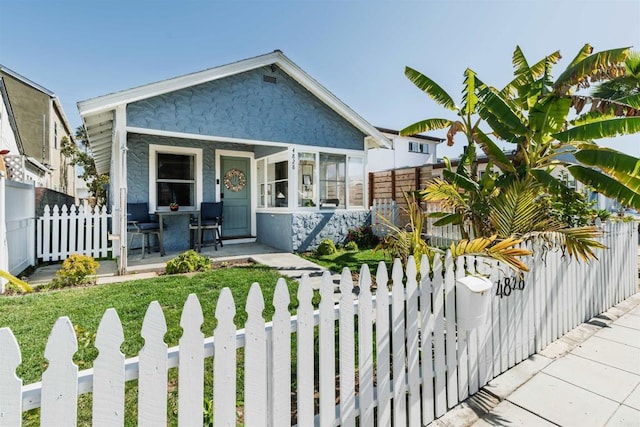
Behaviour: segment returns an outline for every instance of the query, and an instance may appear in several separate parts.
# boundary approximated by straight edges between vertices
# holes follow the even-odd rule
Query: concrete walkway
[[[451,410],[434,424],[438,426],[472,426],[476,427],[497,426],[640,426],[640,292],[604,313],[579,326],[537,354],[494,379],[478,393]]]
[[[228,244],[216,251],[210,250],[202,253],[213,259],[216,263],[235,260],[248,259],[260,264],[277,269],[282,275],[296,279],[300,279],[304,273],[309,275],[314,289],[319,289],[322,275],[327,269],[291,253],[281,252],[268,246],[256,243],[244,243],[242,244]],[[117,275],[117,263],[112,260],[106,260],[100,261],[100,266],[97,273],[97,284],[106,284],[155,277],[164,270],[167,261],[179,254],[167,254],[164,258],[155,253],[143,259],[139,256],[130,256],[129,274],[122,276]],[[61,263],[40,266],[28,279],[30,284],[36,285],[50,282],[61,267]],[[332,278],[337,287],[340,278],[340,274],[334,274]]]

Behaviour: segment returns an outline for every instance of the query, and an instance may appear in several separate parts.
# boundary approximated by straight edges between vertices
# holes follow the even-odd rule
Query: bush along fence
[[[59,207],[55,204],[52,209],[47,204],[44,209],[44,215],[38,218],[37,225],[37,257],[43,261],[56,261],[63,260],[75,253],[91,256],[97,258],[109,256],[112,250],[112,244],[108,237],[108,222],[112,215],[107,213],[106,205],[99,208],[92,209],[88,206],[74,205]]]
[[[569,330],[637,292],[637,232],[635,224],[606,223],[604,242],[611,249],[601,252],[600,261],[580,264],[553,251],[527,259],[530,270],[521,280],[487,259],[437,257],[431,267],[424,257],[418,265],[411,257],[404,273],[399,261],[394,262],[390,281],[384,263],[377,268],[375,296],[371,293],[372,278],[366,265],[360,270],[358,296],[354,296],[352,274],[346,268],[341,277],[339,304],[334,304],[334,286],[328,273],[323,276],[318,310],[312,306],[313,291],[305,275],[298,289],[299,306],[295,317],[289,311],[290,295],[283,278],[277,284],[272,304],[276,309],[271,323],[263,319],[264,302],[259,284],[252,285],[245,306],[248,316],[244,329],[237,330],[233,322],[236,309],[230,289],[222,290],[215,309],[217,324],[213,336],[205,339],[201,331],[203,315],[198,299],[192,294],[186,301],[180,324],[184,331],[178,347],[168,349],[163,339],[167,328],[160,304],[150,303],[140,331],[145,343],[137,358],[125,359],[120,350],[124,338],[117,312],[107,309],[98,329],[95,344],[100,352],[91,369],[79,372],[72,359],[78,343],[68,317],[57,319],[44,353],[49,363],[41,382],[24,386],[14,373],[21,360],[19,348],[10,328],[0,328],[0,424],[20,425],[23,411],[39,407],[42,425],[76,425],[77,394],[93,392],[93,425],[124,425],[125,381],[138,380],[137,416],[139,425],[167,425],[168,368],[178,367],[178,425],[185,426],[201,425],[203,416],[203,400],[213,400],[213,417],[216,425],[235,425],[237,421],[237,374],[238,348],[244,348],[244,398],[244,424],[280,426],[295,423],[302,426],[365,425],[427,425],[485,385],[488,381],[538,351]],[[461,319],[465,314],[458,281],[466,272],[487,274],[492,284],[487,319],[472,329],[463,329]],[[204,395],[205,358],[213,358],[213,396]]]

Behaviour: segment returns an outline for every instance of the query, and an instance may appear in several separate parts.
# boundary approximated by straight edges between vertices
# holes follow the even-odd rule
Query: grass
[[[362,264],[367,264],[374,276],[379,262],[384,261],[389,269],[392,262],[391,258],[387,256],[380,250],[366,249],[355,251],[347,251],[340,249],[336,253],[329,255],[317,255],[314,253],[307,253],[301,256],[307,259],[331,270],[338,273],[341,272],[344,267],[348,267],[353,272],[359,272]]]
[[[121,348],[126,357],[136,356],[144,343],[140,332],[145,313],[150,302],[157,300],[162,307],[167,324],[166,343],[170,346],[176,346],[182,333],[179,323],[184,303],[190,293],[196,294],[200,301],[205,318],[202,330],[205,336],[211,336],[216,325],[213,313],[220,291],[225,287],[231,287],[236,306],[235,324],[243,328],[247,315],[243,308],[252,282],[260,282],[265,301],[265,309],[263,315],[267,321],[271,319],[274,309],[271,303],[276,282],[281,277],[276,270],[260,266],[217,269],[191,276],[168,276],[108,285],[69,289],[51,292],[0,298],[0,327],[9,326],[21,347],[22,363],[18,370],[18,375],[26,384],[39,381],[47,363],[44,354],[47,339],[57,318],[61,316],[68,316],[76,329],[79,349],[73,358],[81,370],[91,367],[97,353],[94,343],[98,326],[105,309],[113,307],[117,311],[123,326],[125,341]],[[135,425],[137,382],[127,382],[126,413],[126,425]],[[82,396],[79,400],[79,424],[91,423],[91,396]],[[291,297],[291,307],[296,307],[297,282],[287,278]],[[25,425],[38,425],[38,411],[31,411],[25,417]],[[176,396],[169,396],[169,418],[175,417],[177,402]],[[170,387],[177,382],[177,373],[173,368],[169,375]],[[207,379],[209,393],[211,389],[211,377]]]
[[[191,277],[183,276],[162,276],[158,278],[27,295],[0,298],[0,327],[9,326],[21,347],[23,362],[17,372],[26,384],[40,380],[46,361],[43,355],[48,336],[57,318],[61,316],[69,317],[79,336],[79,350],[74,359],[81,369],[89,368],[98,352],[92,344],[101,318],[107,308],[115,308],[123,325],[125,341],[121,348],[126,357],[136,356],[143,344],[143,338],[139,335],[145,313],[150,302],[157,300],[163,308],[168,330],[164,341],[170,346],[177,345],[182,332],[179,322],[184,303],[190,293],[197,294],[206,317],[202,329],[205,336],[211,336],[216,323],[213,314],[221,288],[230,287],[234,296],[237,311],[235,322],[240,328],[246,320],[246,314],[243,309],[250,286],[254,282],[259,282],[266,302],[264,316],[268,321],[273,313],[273,306],[268,302],[272,299],[275,285],[280,275],[275,271],[266,267],[254,266],[222,269],[196,274]],[[288,278],[293,301],[298,283]]]

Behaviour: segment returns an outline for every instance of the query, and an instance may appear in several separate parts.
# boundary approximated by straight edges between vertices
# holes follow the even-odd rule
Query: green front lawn
[[[384,261],[389,269],[393,263],[390,257],[384,255],[381,250],[374,251],[373,249],[360,250],[356,251],[347,251],[340,249],[335,254],[327,255],[317,255],[313,253],[302,254],[303,258],[307,259],[331,270],[338,273],[341,272],[344,267],[348,267],[353,272],[359,272],[362,264],[367,264],[374,276],[379,262]]]
[[[252,266],[219,269],[189,277],[183,276],[164,276],[151,279],[33,294],[22,296],[0,298],[0,327],[10,326],[19,343],[22,353],[22,363],[17,372],[26,384],[39,381],[46,366],[46,360],[43,355],[48,337],[57,317],[68,316],[75,328],[79,341],[79,349],[74,359],[81,369],[89,368],[98,353],[94,346],[95,334],[104,311],[112,307],[116,309],[123,325],[125,341],[121,348],[127,357],[136,356],[143,344],[143,339],[139,335],[145,313],[150,302],[156,300],[161,304],[167,323],[166,343],[170,346],[177,345],[182,332],[179,322],[184,303],[190,293],[196,294],[202,306],[205,320],[202,329],[205,336],[211,336],[215,327],[215,305],[222,287],[231,287],[236,303],[236,325],[242,327],[247,318],[243,308],[252,282],[260,282],[265,300],[264,317],[269,320],[273,313],[272,299],[276,282],[280,276],[277,271],[264,267]],[[292,307],[296,307],[297,282],[288,278]]]

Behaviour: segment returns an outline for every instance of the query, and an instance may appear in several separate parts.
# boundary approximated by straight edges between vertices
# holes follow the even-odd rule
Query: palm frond
[[[1,277],[7,280],[11,283],[15,285],[25,292],[32,292],[33,288],[27,283],[22,280],[3,270],[0,270],[0,277]]]
[[[544,241],[547,246],[560,248],[568,253],[571,257],[588,262],[599,259],[596,255],[595,250],[600,249],[606,249],[606,246],[596,239],[602,237],[602,231],[598,228],[594,226],[588,226],[586,227],[560,228],[553,230],[540,231],[532,232],[522,237],[527,240],[536,239]]]
[[[596,191],[606,196],[617,200],[622,205],[627,206],[631,206],[635,208],[640,208],[640,194],[627,187],[616,179],[592,168],[579,165],[572,165],[568,167],[569,172],[579,181],[586,185],[591,187]]]
[[[489,159],[491,159],[502,171],[515,172],[513,165],[502,149],[501,149],[483,132],[478,128],[474,130],[474,140],[479,144]]]
[[[476,105],[478,101],[475,88],[476,76],[475,72],[468,68],[464,72],[464,77],[463,104],[462,111],[465,115],[470,116],[475,112]]]

